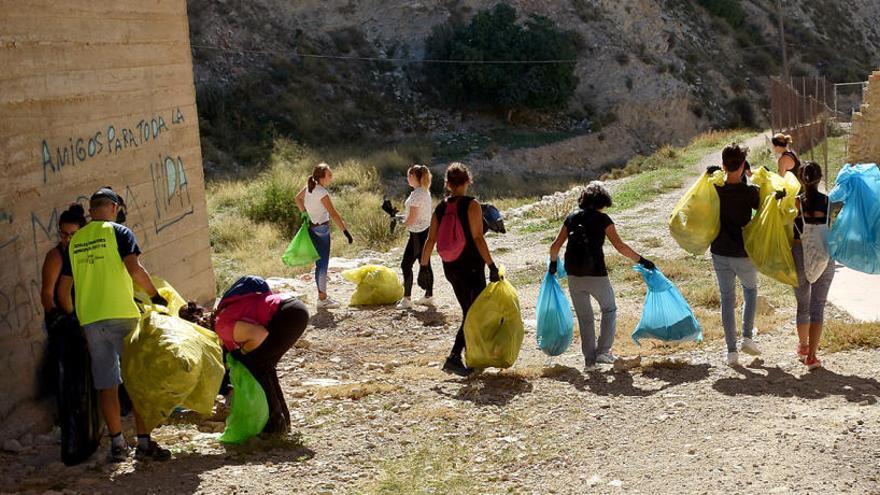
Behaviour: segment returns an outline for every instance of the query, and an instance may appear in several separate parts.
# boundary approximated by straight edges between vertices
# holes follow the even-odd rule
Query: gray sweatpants
[[[609,353],[613,344],[616,328],[616,306],[613,288],[608,277],[582,276],[569,275],[568,280],[570,294],[578,319],[582,350],[587,365],[595,364],[597,354]],[[594,316],[590,297],[597,299],[601,312],[600,334],[597,342],[595,331]]]
[[[835,273],[833,260],[829,260],[828,266],[816,282],[811,284],[806,278],[804,271],[804,261],[803,246],[799,243],[793,245],[792,252],[797,270],[799,286],[794,288],[797,305],[796,322],[800,325],[815,323],[824,323],[824,311],[831,284]]]

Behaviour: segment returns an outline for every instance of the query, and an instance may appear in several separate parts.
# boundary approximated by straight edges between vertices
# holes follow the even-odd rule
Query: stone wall
[[[210,251],[202,165],[185,0],[94,2],[90,0],[66,0],[62,5],[49,0],[24,0],[3,3],[0,26],[0,225],[0,403],[0,438],[9,438],[27,431],[47,430],[51,425],[51,402],[40,397],[37,376],[46,343],[40,300],[41,266],[45,253],[58,242],[58,216],[73,201],[87,206],[87,197],[99,187],[109,185],[123,196],[128,206],[128,221],[144,251],[143,262],[150,272],[168,279],[185,297],[203,300],[212,298],[215,290]]]
[[[869,78],[861,110],[853,116],[852,133],[849,144],[848,159],[849,163],[880,163],[880,71],[874,71]]]

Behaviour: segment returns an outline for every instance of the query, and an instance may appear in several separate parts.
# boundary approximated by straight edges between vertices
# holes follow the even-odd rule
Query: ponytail
[[[793,139],[790,135],[778,133],[772,137],[771,142],[774,146],[781,147],[789,147],[793,143]]]
[[[813,205],[819,194],[818,187],[823,175],[821,166],[817,163],[813,161],[807,161],[803,167],[799,177],[804,189],[804,201],[801,206],[802,211],[806,205]]]
[[[414,176],[419,183],[422,188],[429,189],[432,181],[432,175],[430,171],[427,166],[421,165],[412,165],[408,170],[408,175]]]
[[[328,164],[322,162],[315,166],[313,170],[312,174],[308,179],[308,185],[307,183],[308,192],[311,193],[319,183],[319,181],[325,177],[330,172],[330,168]]]

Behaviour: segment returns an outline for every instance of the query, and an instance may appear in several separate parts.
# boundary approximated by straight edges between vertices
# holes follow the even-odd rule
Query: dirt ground
[[[727,367],[716,314],[702,308],[707,339],[703,345],[633,347],[628,337],[640,312],[644,289],[627,277],[618,280],[620,323],[614,350],[632,359],[630,365],[584,372],[577,338],[565,355],[551,359],[536,349],[534,327],[534,305],[552,231],[537,231],[515,224],[511,233],[489,239],[499,264],[506,265],[519,293],[527,332],[516,366],[460,380],[439,370],[459,322],[459,312],[447,283],[438,275],[438,310],[350,309],[314,313],[306,336],[283,360],[279,369],[293,418],[291,437],[227,448],[216,441],[222,422],[181,416],[176,424],[161,427],[154,436],[176,454],[166,463],[105,464],[106,443],[88,463],[68,469],[58,461],[57,445],[38,441],[18,454],[0,453],[1,492],[48,493],[427,493],[448,494],[711,493],[880,493],[880,354],[872,349],[824,355],[825,369],[809,372],[794,359],[793,296],[783,291],[769,292],[772,306],[757,319],[762,357],[737,368]],[[622,236],[653,259],[685,258],[665,232],[666,217],[682,190],[659,195],[639,207],[613,215]],[[314,302],[309,276],[276,282]],[[331,294],[345,301],[354,289],[335,272],[331,278]],[[847,318],[843,312],[830,307],[830,318]],[[384,255],[392,267],[400,252]],[[711,273],[699,282],[712,287]],[[718,160],[713,154],[700,165]]]

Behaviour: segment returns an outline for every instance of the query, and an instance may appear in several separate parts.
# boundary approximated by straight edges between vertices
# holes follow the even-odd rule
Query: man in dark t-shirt
[[[722,153],[723,168],[726,174],[725,185],[716,187],[720,201],[720,232],[711,245],[712,260],[719,286],[722,315],[722,320],[727,348],[727,363],[732,366],[738,365],[736,325],[736,280],[739,279],[744,295],[744,303],[742,329],[743,340],[741,345],[742,351],[752,355],[759,355],[760,351],[753,339],[753,334],[757,297],[757,271],[749,258],[744,246],[743,229],[751,220],[753,211],[758,209],[760,205],[758,188],[744,181],[743,169],[745,165],[748,149],[734,143],[725,147]]]

